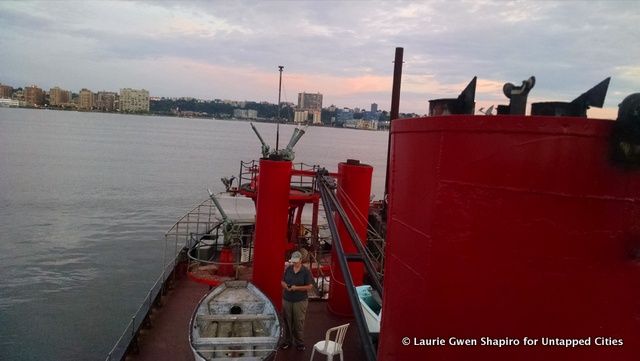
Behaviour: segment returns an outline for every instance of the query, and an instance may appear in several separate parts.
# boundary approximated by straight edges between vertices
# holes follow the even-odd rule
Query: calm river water
[[[261,147],[248,122],[0,108],[0,360],[103,360],[113,345],[161,271],[165,232],[178,218],[207,197],[206,189],[223,190],[219,178],[238,174],[240,160],[258,159]],[[374,166],[373,192],[379,200],[383,192],[388,133],[354,130],[310,127],[296,147],[296,161],[324,166],[335,171],[338,163],[352,157]],[[258,127],[268,144],[275,144],[275,125],[258,123]],[[294,126],[281,126],[281,144],[288,142]]]

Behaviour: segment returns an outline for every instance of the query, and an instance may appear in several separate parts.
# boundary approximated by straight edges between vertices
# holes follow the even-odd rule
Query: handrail
[[[291,187],[310,189],[311,190],[316,189],[316,173],[321,168],[317,165],[312,165],[300,162],[302,163],[294,163],[292,166]],[[259,174],[259,163],[255,160],[250,161],[241,161],[240,172],[238,179],[239,181],[239,188],[248,191],[253,192],[255,191],[257,177]],[[309,180],[304,180],[302,177],[309,178]]]
[[[340,207],[335,198],[335,194],[331,191],[326,178],[319,172],[318,176],[319,180],[320,192],[331,232],[333,237],[333,241],[332,246],[336,247],[336,254],[340,268],[344,277],[346,291],[351,304],[362,346],[367,361],[376,361],[376,351],[371,338],[368,332],[368,328],[353,281],[350,270],[347,264],[348,260],[342,245],[340,237],[334,217],[332,216],[332,212],[337,212],[341,217],[344,224],[350,224],[349,219],[343,215],[344,211],[338,212],[336,208]],[[362,257],[366,258],[366,254],[361,254]]]
[[[368,217],[362,214],[349,195],[339,186],[336,191],[340,193],[341,199],[345,201],[346,206],[351,213],[356,217],[357,221],[367,225],[367,247],[363,247],[369,259],[373,260],[377,263],[376,272],[378,278],[382,279],[384,272],[384,255],[385,239],[375,228],[369,221]],[[375,249],[376,254],[373,253]]]
[[[184,250],[188,249],[192,242],[193,234],[207,233],[212,231],[219,221],[215,216],[219,216],[216,211],[211,199],[206,199],[193,208],[172,225],[172,227],[164,234],[165,242],[165,255],[163,261],[163,268],[162,272],[148,292],[146,297],[133,315],[120,336],[106,357],[106,361],[119,360],[123,360],[127,352],[148,315],[152,306],[157,300],[161,293],[165,293],[168,281],[172,276],[175,277],[175,268],[182,256],[182,252],[177,250]],[[168,262],[166,253],[170,240],[175,241],[175,253]],[[195,232],[191,232],[195,225]],[[183,246],[178,248],[179,243]],[[186,231],[181,229],[186,227]]]
[[[353,226],[345,211],[340,204],[333,192],[329,191],[328,185],[325,178],[321,178],[322,185],[331,203],[332,208],[338,213],[342,220],[344,225],[360,255],[367,271],[372,277],[371,279],[373,283],[372,286],[382,297],[382,286],[378,278],[376,277],[377,273],[373,264],[367,254],[360,238],[353,227]]]
[[[255,159],[250,161],[241,161],[239,177],[238,178],[239,189],[243,187],[247,184],[247,185],[251,186],[251,181],[255,180],[257,173],[258,175],[259,168]],[[248,189],[253,191],[256,189]]]
[[[192,246],[187,254],[189,260],[195,262],[212,265],[247,265],[252,263],[253,259],[250,253],[248,261],[243,261],[240,259],[234,262],[225,262],[209,260],[198,258],[192,255],[192,251],[197,250],[203,246],[222,246],[222,243],[214,242],[216,243],[207,244],[204,239],[200,238],[199,240],[195,240]],[[253,247],[253,240],[251,237],[248,247],[245,247],[241,244],[234,244],[229,247],[240,250],[244,248],[248,248],[250,251]],[[194,236],[204,236],[208,234],[191,234]],[[247,234],[245,233],[241,236],[248,236],[252,237],[252,234]],[[213,229],[219,228],[223,224],[219,224]]]
[[[147,293],[147,296],[133,315],[122,333],[106,357],[106,361],[123,360],[128,349],[142,325],[152,306],[156,301],[159,295],[165,292],[166,288],[166,284],[170,277],[174,272],[180,255],[178,254],[171,263],[165,265],[162,273]]]
[[[211,199],[207,198],[188,212],[175,222],[169,230],[165,234],[165,238],[175,230],[173,229],[179,229],[179,225],[182,224],[185,219],[189,219],[189,215],[199,213],[200,209],[204,207],[211,208],[215,209]],[[209,217],[209,220],[213,216],[215,212],[212,212]]]

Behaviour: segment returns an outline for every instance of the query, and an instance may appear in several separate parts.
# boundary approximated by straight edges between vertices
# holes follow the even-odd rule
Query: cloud
[[[370,1],[308,2],[273,1],[93,2],[0,2],[0,43],[6,55],[0,58],[0,82],[53,84],[100,89],[132,83],[147,84],[151,93],[172,96],[194,96],[272,99],[277,77],[277,65],[284,65],[290,101],[295,101],[297,91],[322,91],[326,101],[353,106],[377,102],[384,108],[390,101],[394,47],[405,47],[402,111],[423,112],[426,99],[456,95],[473,76],[478,76],[478,101],[498,102],[502,100],[501,85],[506,82],[518,83],[534,74],[538,81],[531,95],[544,100],[570,100],[606,77],[613,76],[610,95],[629,94],[640,89],[640,51],[633,31],[640,22],[640,2],[444,1],[374,2]],[[614,108],[621,99],[608,98],[605,106]]]

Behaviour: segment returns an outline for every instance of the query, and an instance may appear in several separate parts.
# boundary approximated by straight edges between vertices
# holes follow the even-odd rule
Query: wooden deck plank
[[[224,315],[218,314],[220,315],[197,315],[198,321],[202,320],[203,321],[223,321],[227,322],[240,321],[268,320],[275,320],[275,315],[263,314],[242,314],[234,315],[232,314],[228,315]]]
[[[211,338],[201,338],[194,342],[198,348],[201,346],[205,347],[208,346],[242,346],[250,344],[253,345],[270,345],[279,340],[275,337],[213,337]]]

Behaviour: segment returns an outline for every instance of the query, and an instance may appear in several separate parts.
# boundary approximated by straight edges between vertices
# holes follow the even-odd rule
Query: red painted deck
[[[151,328],[141,330],[139,341],[139,354],[129,355],[125,360],[137,360],[144,361],[161,360],[190,361],[194,360],[189,344],[189,322],[195,308],[200,300],[209,290],[208,286],[187,280],[186,276],[177,278],[173,288],[163,297],[163,306],[153,310],[151,317]]]
[[[139,340],[139,353],[126,356],[126,361],[141,360],[155,360],[190,361],[194,359],[188,342],[189,321],[195,308],[202,297],[209,291],[209,287],[189,280],[184,276],[177,279],[173,287],[163,299],[163,306],[154,310],[151,316],[151,327],[142,331]],[[358,360],[362,359],[358,336],[353,320],[337,317],[328,312],[325,301],[310,301],[308,309],[305,327],[305,335],[307,347],[304,352],[291,349],[284,351],[279,349],[276,355],[275,361],[294,360],[310,360],[313,344],[325,338],[326,329],[346,323],[351,323],[344,342],[344,352],[345,360]],[[326,360],[326,356],[316,354],[315,360]]]
[[[291,349],[285,351],[278,350],[275,361],[309,360],[315,343],[325,338],[325,333],[329,328],[347,323],[351,324],[346,335],[344,343],[344,360],[359,360],[363,358],[359,342],[358,333],[353,319],[346,319],[335,316],[327,311],[327,301],[310,301],[309,304],[305,326],[305,340],[307,349],[303,352]],[[315,360],[326,360],[326,356],[316,353]],[[334,357],[335,361],[340,358]]]

